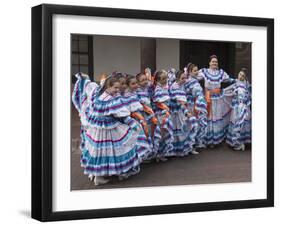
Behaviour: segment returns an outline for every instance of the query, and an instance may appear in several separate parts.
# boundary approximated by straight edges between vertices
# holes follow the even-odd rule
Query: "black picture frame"
[[[270,207],[274,206],[274,19],[230,16],[209,15],[171,12],[150,11],[126,9],[57,5],[43,4],[32,8],[32,218],[42,221],[48,221],[99,218],[143,215],[203,211],[236,209],[264,207]],[[219,24],[230,25],[244,25],[251,26],[266,27],[267,31],[267,173],[267,199],[233,201],[187,204],[175,204],[155,206],[150,206],[123,208],[115,208],[88,210],[78,210],[59,212],[54,212],[52,209],[52,139],[52,112],[53,108],[52,103],[53,91],[52,82],[52,19],[54,14],[91,16],[119,18],[173,21]]]

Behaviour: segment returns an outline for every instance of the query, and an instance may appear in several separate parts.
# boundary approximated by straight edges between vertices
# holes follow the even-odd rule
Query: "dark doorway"
[[[144,69],[148,67],[150,68],[153,73],[156,69],[156,39],[150,38],[142,38],[140,39],[141,53],[141,57],[140,55],[141,61],[141,69],[140,67],[141,72],[144,72]]]
[[[192,62],[198,65],[199,69],[200,68],[208,67],[209,56],[214,54],[218,56],[219,63],[219,67],[223,69],[232,77],[236,78],[239,71],[242,67],[248,68],[248,78],[251,82],[251,43],[231,42],[225,42],[203,41],[198,41],[180,40],[180,67],[182,68],[188,64],[188,62]]]
[[[224,69],[229,75],[234,75],[235,71],[235,43],[218,42],[188,41],[180,41],[180,67],[182,68],[190,62],[195,63],[200,68],[208,67],[208,62],[209,56],[214,54],[218,56],[219,64],[220,68]]]

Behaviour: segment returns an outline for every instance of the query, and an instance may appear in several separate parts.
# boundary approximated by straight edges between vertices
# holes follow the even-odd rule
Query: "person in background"
[[[251,106],[250,86],[247,80],[247,68],[242,68],[239,72],[235,83],[231,86],[224,89],[225,96],[231,98],[230,104],[231,110],[230,121],[226,138],[226,142],[235,150],[245,150],[245,144],[251,143],[251,111],[250,104]]]
[[[160,125],[158,121],[152,108],[151,97],[152,93],[152,89],[148,79],[146,75],[144,73],[140,73],[136,75],[136,79],[138,84],[138,88],[136,90],[137,97],[143,108],[144,109],[140,112],[142,116],[143,116],[148,128],[148,133],[149,141],[151,141],[152,145],[152,153],[149,158],[149,160],[156,158],[156,155],[158,151],[161,138]]]
[[[171,120],[171,116],[169,107],[169,103],[170,99],[168,87],[168,79],[167,72],[164,70],[160,70],[155,73],[154,80],[154,90],[152,96],[152,100],[154,104],[156,117],[160,124],[161,134],[161,138],[156,160],[159,161],[166,161],[167,159],[166,157],[170,155],[170,152],[174,151],[173,150],[173,143],[174,139],[173,132],[173,126]]]
[[[127,88],[123,94],[123,98],[126,99],[126,105],[129,110],[131,114],[130,115],[140,127],[141,133],[138,135],[137,144],[139,146],[138,150],[138,154],[142,161],[148,162],[153,156],[153,146],[152,139],[149,132],[149,126],[143,114],[143,106],[140,102],[136,91],[138,89],[138,85],[137,81],[136,76],[132,75],[127,75],[126,78],[126,82]]]
[[[184,85],[187,100],[188,108],[196,118],[198,123],[198,128],[197,133],[195,137],[195,147],[198,148],[205,148],[206,146],[207,121],[207,104],[204,95],[203,90],[201,86],[196,78],[198,74],[198,66],[192,63],[189,63],[185,68],[185,74],[187,75],[187,79],[185,84]]]
[[[200,69],[196,78],[199,80],[203,79],[205,88],[205,97],[207,104],[207,111],[208,113],[207,118],[208,126],[207,124],[206,144],[213,148],[215,144],[216,145],[221,143],[224,141],[229,121],[230,112],[230,108],[228,104],[223,100],[223,94],[221,88],[222,82],[230,81],[230,82],[234,80],[222,69],[219,68],[218,59],[217,55],[211,55],[209,58],[209,67]]]
[[[171,121],[173,125],[173,137],[174,135],[173,149],[170,153],[171,156],[184,156],[190,153],[195,154],[199,154],[194,148],[195,141],[195,137],[197,132],[197,121],[188,108],[188,105],[186,97],[186,93],[184,89],[185,84],[187,79],[187,75],[181,70],[176,72],[175,78],[176,76],[176,81],[170,86],[169,91],[170,96],[171,100],[170,103]]]

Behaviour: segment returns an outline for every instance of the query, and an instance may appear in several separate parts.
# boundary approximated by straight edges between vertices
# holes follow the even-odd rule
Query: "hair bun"
[[[246,75],[248,71],[247,68],[241,68],[241,72],[242,70]]]

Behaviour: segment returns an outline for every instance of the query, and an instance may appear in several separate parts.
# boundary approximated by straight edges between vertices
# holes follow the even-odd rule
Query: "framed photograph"
[[[239,17],[125,9],[43,4],[32,8],[32,217],[41,221],[48,221],[128,216],[265,207],[274,207],[274,19],[265,18]]]

